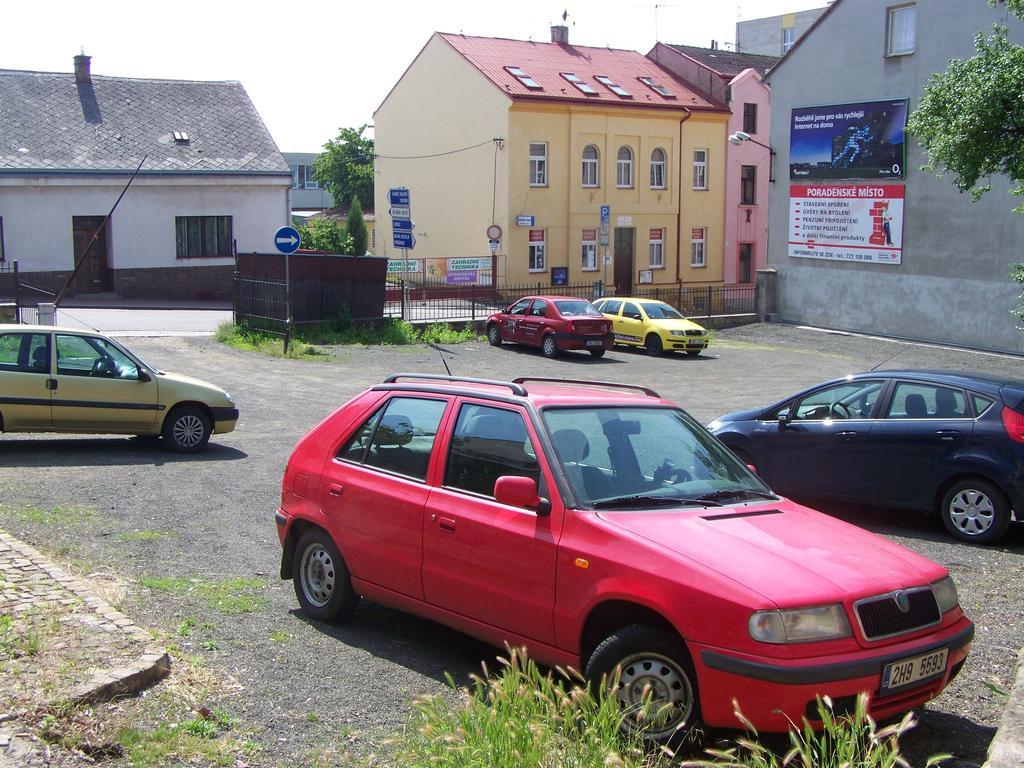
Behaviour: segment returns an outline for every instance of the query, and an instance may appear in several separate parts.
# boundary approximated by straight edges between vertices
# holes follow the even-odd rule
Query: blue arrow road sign
[[[301,243],[300,235],[296,229],[290,226],[282,226],[275,232],[274,241],[275,245],[278,251],[284,254],[290,254],[295,252],[299,247]]]
[[[410,204],[409,188],[391,188],[389,191],[389,203],[393,206],[404,206],[408,207]]]
[[[409,219],[393,219],[392,223],[393,231],[398,231],[411,232],[414,227],[414,222]]]
[[[415,238],[412,232],[395,229],[393,232],[394,247],[402,249],[413,249],[415,245]]]

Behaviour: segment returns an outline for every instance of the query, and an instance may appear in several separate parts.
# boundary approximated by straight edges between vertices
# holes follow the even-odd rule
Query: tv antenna
[[[659,42],[658,19],[658,13],[660,8],[676,8],[680,6],[673,4],[655,3],[651,5],[636,5],[633,7],[642,8],[646,8],[653,9],[654,21],[654,27],[655,43]]]

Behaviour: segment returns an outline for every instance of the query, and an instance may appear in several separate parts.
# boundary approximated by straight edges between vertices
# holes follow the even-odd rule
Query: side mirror
[[[756,475],[758,474],[756,466],[753,464],[749,464],[745,464],[749,471]]]
[[[550,513],[550,501],[539,497],[537,482],[531,478],[518,476],[501,476],[495,481],[494,494],[496,502],[511,506],[535,510],[539,516],[544,516]]]
[[[778,415],[778,419],[779,429],[782,430],[788,426],[789,422],[789,417],[788,412],[784,411]]]
[[[150,382],[152,379],[148,372],[140,368],[139,371],[139,381],[145,383]]]
[[[630,317],[635,320],[641,320],[642,318],[641,314],[639,313],[631,313]]]

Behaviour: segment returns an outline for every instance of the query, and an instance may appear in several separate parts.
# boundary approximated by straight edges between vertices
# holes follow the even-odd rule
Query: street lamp
[[[774,164],[773,160],[776,153],[774,149],[767,144],[761,142],[755,139],[747,133],[743,131],[737,131],[728,136],[728,141],[735,145],[740,145],[749,141],[768,150],[770,154],[769,181],[774,183]]]

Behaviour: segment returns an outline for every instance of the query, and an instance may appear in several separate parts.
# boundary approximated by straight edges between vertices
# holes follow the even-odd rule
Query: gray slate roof
[[[32,72],[0,69],[0,174],[36,171],[108,172],[133,172],[144,155],[149,155],[141,173],[291,175],[287,165],[240,82],[203,82],[92,76],[92,86],[77,86],[74,74]],[[187,143],[175,143],[171,132],[184,131],[191,140]]]
[[[670,47],[696,60],[723,75],[732,78],[748,68],[753,68],[763,75],[778,62],[780,57],[758,54],[753,54],[692,46],[668,44]]]

